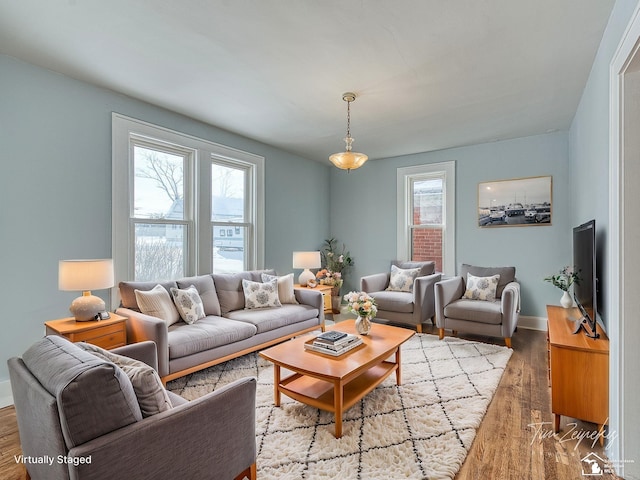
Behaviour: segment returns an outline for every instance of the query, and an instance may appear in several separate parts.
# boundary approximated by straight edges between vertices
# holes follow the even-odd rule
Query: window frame
[[[455,161],[437,163],[397,168],[397,260],[410,260],[413,223],[413,198],[412,186],[414,181],[429,178],[443,178],[444,210],[442,228],[443,243],[442,254],[442,268],[445,275],[454,276],[456,271],[455,248]],[[433,228],[433,225],[426,225],[419,228]]]
[[[250,189],[247,194],[246,202],[250,202],[251,218],[246,219],[253,223],[250,253],[245,259],[247,269],[263,269],[265,244],[264,197],[264,157],[230,147],[222,145],[113,112],[112,117],[112,253],[116,282],[133,278],[135,266],[133,262],[134,248],[134,223],[132,219],[134,184],[132,138],[146,142],[153,146],[163,146],[171,152],[191,152],[192,159],[186,162],[184,173],[184,199],[185,219],[176,223],[187,224],[187,243],[186,276],[212,272],[213,243],[211,213],[211,166],[214,159],[247,169]],[[117,285],[112,290],[113,308],[117,307],[120,299]],[[139,223],[153,223],[152,219],[141,219]],[[187,188],[192,194],[187,202]],[[174,223],[163,218],[160,223]]]

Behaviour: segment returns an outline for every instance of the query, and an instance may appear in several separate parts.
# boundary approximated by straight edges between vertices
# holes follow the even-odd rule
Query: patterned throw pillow
[[[472,300],[494,301],[496,296],[496,292],[500,277],[499,274],[488,277],[477,277],[470,274],[467,274],[466,290],[463,298],[474,299]]]
[[[389,285],[386,290],[391,291],[412,292],[415,278],[417,278],[420,272],[421,268],[406,269],[402,269],[392,264],[391,269],[390,280]]]
[[[294,277],[293,273],[283,276],[278,277],[273,275],[262,273],[261,278],[263,282],[268,282],[274,279],[277,279],[279,300],[281,304],[298,304],[298,303],[295,297],[294,286]]]
[[[282,305],[279,299],[278,292],[278,281],[276,277],[273,280],[263,283],[243,279],[242,283],[245,299],[245,309],[253,309],[269,307],[281,307]]]
[[[134,290],[136,301],[142,313],[162,319],[169,326],[180,321],[180,316],[168,292],[162,285],[158,284],[152,289],[148,291]]]
[[[192,285],[186,289],[171,288],[171,292],[176,306],[182,320],[189,324],[192,324],[198,320],[205,317],[203,302],[195,286]]]

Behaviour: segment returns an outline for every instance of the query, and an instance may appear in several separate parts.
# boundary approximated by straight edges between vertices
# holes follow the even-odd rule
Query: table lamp
[[[83,291],[82,295],[74,300],[69,308],[76,321],[85,321],[94,320],[99,312],[106,311],[105,303],[101,298],[91,294],[91,290],[107,289],[113,287],[114,283],[113,259],[98,259],[94,260],[63,260],[59,262],[59,289],[63,291]]]
[[[319,251],[312,251],[310,252],[293,252],[293,268],[301,268],[305,270],[299,275],[298,283],[302,286],[307,286],[308,280],[315,279],[315,275],[308,269],[313,268],[321,268],[321,259]]]

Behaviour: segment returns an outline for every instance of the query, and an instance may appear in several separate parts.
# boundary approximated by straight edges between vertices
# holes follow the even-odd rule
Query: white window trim
[[[444,173],[445,180],[444,185],[445,204],[443,238],[443,253],[442,266],[444,275],[454,276],[456,271],[455,248],[455,161],[445,162],[407,167],[397,168],[397,260],[409,259],[411,238],[409,226],[411,219],[407,216],[412,214],[410,210],[412,192],[410,186],[410,181],[412,177],[420,175],[432,175]]]
[[[252,177],[251,181],[255,184],[255,196],[251,191],[255,226],[254,236],[252,240],[254,256],[248,260],[249,269],[258,269],[264,266],[265,225],[264,157],[208,141],[113,112],[112,117],[112,253],[116,282],[111,296],[114,309],[120,300],[117,282],[129,279],[130,260],[133,256],[129,220],[130,195],[133,190],[133,178],[129,169],[129,142],[131,134],[159,139],[169,144],[173,143],[182,149],[186,148],[195,150],[195,163],[192,176],[197,169],[201,175],[211,170],[211,158],[226,159],[232,162],[242,162],[251,166]],[[199,191],[196,185],[195,204],[191,206],[200,217],[200,225],[209,227],[211,223],[210,208],[210,192]],[[206,259],[197,258],[187,266],[189,276],[210,270],[211,263],[205,263]],[[207,199],[203,204],[201,198]]]

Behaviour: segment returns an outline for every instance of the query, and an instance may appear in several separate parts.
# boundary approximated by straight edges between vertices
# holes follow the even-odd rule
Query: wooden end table
[[[64,318],[45,322],[46,330],[46,335],[58,335],[63,336],[73,342],[83,342],[90,343],[105,349],[110,349],[126,345],[126,317],[111,313],[109,319],[93,321],[77,321],[72,317]]]
[[[280,407],[282,394],[303,403],[335,414],[335,438],[342,437],[342,413],[355,404],[380,384],[395,371],[397,385],[401,385],[401,345],[415,334],[412,330],[377,323],[372,326],[370,334],[362,337],[364,344],[338,357],[334,357],[317,352],[305,350],[304,345],[310,336],[302,336],[275,346],[260,352],[261,356],[274,364],[274,404]],[[354,320],[349,320],[327,328],[327,330],[338,330],[346,333],[357,334]],[[284,378],[281,377],[281,368],[285,368],[295,373]],[[394,360],[388,361],[392,355]]]

